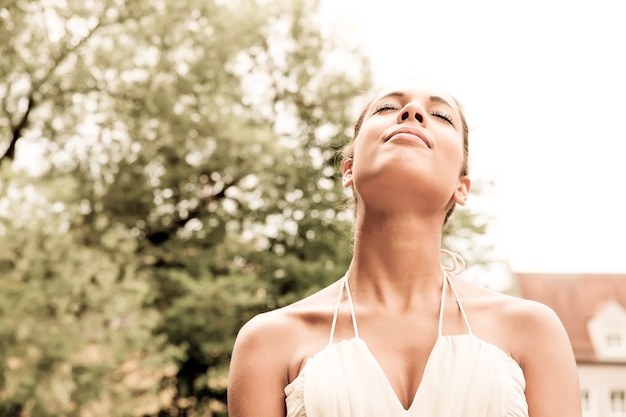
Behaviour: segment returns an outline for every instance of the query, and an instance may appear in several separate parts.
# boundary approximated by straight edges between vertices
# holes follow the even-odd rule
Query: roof
[[[626,274],[591,274],[515,273],[514,277],[519,293],[522,298],[538,301],[552,308],[563,322],[571,342],[577,362],[598,362],[587,328],[588,320],[592,318],[600,308],[604,306],[607,302],[614,301],[626,309]]]

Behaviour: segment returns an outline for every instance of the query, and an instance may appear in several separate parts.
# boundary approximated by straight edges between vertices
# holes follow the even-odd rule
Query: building
[[[516,273],[514,279],[519,297],[537,301],[549,306],[557,313],[564,325],[570,338],[576,359],[580,377],[583,417],[626,417],[626,275],[608,274],[562,274]]]

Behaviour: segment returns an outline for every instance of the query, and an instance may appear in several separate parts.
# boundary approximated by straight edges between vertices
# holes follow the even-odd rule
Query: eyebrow
[[[444,104],[448,106],[453,109],[455,109],[455,107],[451,105],[448,101],[443,98],[439,96],[430,96],[429,99],[431,102],[435,102]]]
[[[455,107],[451,105],[448,101],[443,98],[439,96],[434,95],[429,97],[429,101],[432,102],[437,103],[441,103],[446,105],[455,111]],[[405,93],[401,91],[396,91],[389,93],[378,99],[375,101],[377,102],[386,98],[391,97],[397,97],[401,98],[405,97]]]

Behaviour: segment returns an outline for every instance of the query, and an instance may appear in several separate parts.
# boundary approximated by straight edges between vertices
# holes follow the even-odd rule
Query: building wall
[[[583,417],[626,417],[626,363],[618,364],[579,364],[578,366],[583,406]]]

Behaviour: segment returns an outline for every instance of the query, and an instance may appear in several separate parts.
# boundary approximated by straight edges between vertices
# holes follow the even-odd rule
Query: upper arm
[[[518,354],[520,365],[523,370],[526,382],[526,388],[525,393],[529,408],[529,417],[550,417],[557,416],[578,417],[582,416],[578,373],[570,341],[564,327],[555,312],[546,306],[535,302],[528,302],[516,315],[516,337],[518,341]]]
[[[284,388],[287,384],[288,376],[288,356],[283,342],[285,338],[280,326],[275,319],[262,314],[254,318],[241,329],[236,340],[230,364],[228,386],[228,409],[230,417],[282,417],[286,416]]]

